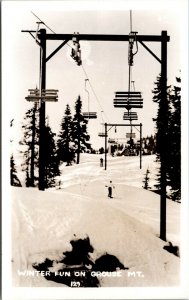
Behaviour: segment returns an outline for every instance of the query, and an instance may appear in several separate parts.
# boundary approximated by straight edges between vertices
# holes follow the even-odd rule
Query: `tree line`
[[[80,160],[80,153],[91,149],[91,144],[89,143],[90,137],[87,131],[88,120],[82,115],[82,103],[81,98],[79,95],[75,103],[75,112],[73,118],[69,104],[66,105],[65,113],[60,124],[60,130],[56,139],[56,134],[52,132],[52,130],[49,124],[48,118],[46,118],[46,122],[44,134],[45,134],[45,152],[43,157],[45,165],[45,180],[46,184],[45,189],[56,185],[56,177],[60,175],[59,167],[64,161],[67,166],[71,165],[73,162],[79,164]],[[39,107],[35,102],[34,105],[26,112],[22,126],[23,132],[23,138],[19,143],[22,147],[21,153],[23,156],[24,160],[22,164],[22,169],[25,173],[25,183],[26,187],[33,187],[37,186],[39,174],[38,175],[39,161]],[[18,185],[17,182],[16,170],[13,155],[11,155],[11,185]]]
[[[170,197],[175,201],[179,201],[181,197],[181,77],[176,78],[176,85],[172,86],[167,86],[167,98],[166,109],[162,102],[161,91],[161,76],[158,76],[153,91],[153,96],[152,100],[158,104],[157,115],[153,120],[156,125],[156,132],[155,137],[149,137],[143,140],[143,141],[156,156],[157,161],[160,161],[160,152],[164,151],[166,159],[166,168],[167,184],[171,192]],[[87,131],[88,120],[82,115],[82,102],[79,95],[74,105],[75,111],[72,117],[70,106],[66,105],[65,113],[60,125],[60,130],[55,140],[56,134],[52,132],[47,117],[46,122],[45,130],[46,150],[44,158],[46,178],[45,179],[47,188],[55,185],[55,178],[60,175],[59,166],[64,162],[69,167],[73,162],[79,164],[80,160],[80,153],[87,151],[94,152],[89,142],[90,137]],[[39,152],[39,109],[35,102],[33,107],[26,112],[23,125],[23,140],[19,142],[23,147],[22,153],[24,158],[22,167],[25,172],[25,183],[27,187],[33,187],[38,185],[38,170],[39,164],[38,160]],[[10,166],[11,185],[21,185],[17,177],[13,154],[11,153]],[[157,175],[156,191],[160,191],[161,182],[160,169]],[[144,187],[148,189],[149,173],[149,169],[145,176],[144,183]],[[164,126],[164,122],[165,116],[167,121],[167,126]],[[103,153],[105,149],[101,148],[98,153]],[[166,141],[161,138],[166,135]]]
[[[175,201],[180,201],[181,197],[181,78],[176,76],[176,85],[172,86],[167,86],[167,98],[166,105],[162,102],[161,91],[161,76],[158,76],[155,83],[155,87],[152,92],[153,94],[153,101],[158,104],[157,115],[153,120],[156,125],[156,146],[155,150],[156,156],[157,161],[160,161],[160,154],[163,150],[165,155],[165,160],[166,176],[168,192],[170,198]],[[161,165],[157,174],[157,178],[155,187],[157,192],[160,192],[161,182]],[[149,188],[149,175],[150,171],[147,169],[143,183],[144,181],[144,188],[147,189]],[[165,127],[164,121],[165,117],[167,121],[167,125]]]

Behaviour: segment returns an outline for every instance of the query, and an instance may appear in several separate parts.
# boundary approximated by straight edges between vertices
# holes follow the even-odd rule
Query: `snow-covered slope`
[[[56,286],[65,286],[46,279],[42,276],[22,276],[18,271],[34,270],[32,264],[41,263],[47,258],[58,262],[63,256],[63,252],[71,250],[70,241],[74,239],[82,239],[88,236],[95,251],[90,255],[93,262],[100,256],[106,253],[116,256],[128,270],[121,270],[121,277],[104,277],[100,279],[100,286],[104,287],[119,286],[175,286],[179,284],[179,258],[163,249],[165,243],[158,238],[159,230],[159,207],[160,203],[158,195],[141,188],[145,168],[140,171],[137,159],[132,157],[127,161],[123,158],[111,158],[106,172],[99,165],[99,156],[94,155],[83,155],[81,164],[68,167],[62,166],[61,187],[43,192],[33,188],[12,188],[12,252],[13,282],[15,286],[33,286],[37,287]],[[167,200],[168,223],[167,236],[174,244],[179,244],[179,204]],[[114,199],[108,199],[106,185],[109,180],[113,180],[115,188],[113,192]],[[155,167],[153,157],[143,162],[150,168]],[[135,186],[131,186],[132,178],[135,178]]]
[[[105,278],[102,286],[120,286],[138,286],[175,285],[178,281],[178,258],[163,250],[164,243],[156,237],[150,227],[135,218],[130,217],[125,211],[117,205],[113,205],[105,199],[96,199],[89,197],[81,197],[72,193],[64,192],[57,194],[49,192],[41,192],[33,190],[28,194],[28,189],[24,189],[14,188],[13,193],[13,264],[15,283],[20,285],[39,286],[52,285],[42,277],[29,277],[16,276],[17,270],[32,270],[32,264],[42,262],[46,258],[59,259],[64,251],[70,250],[70,241],[75,237],[82,238],[89,236],[91,243],[95,250],[93,259],[106,252],[117,256],[123,264],[129,268],[129,271],[142,271],[145,276],[136,278],[127,276],[127,271],[122,271],[122,277],[109,279]]]

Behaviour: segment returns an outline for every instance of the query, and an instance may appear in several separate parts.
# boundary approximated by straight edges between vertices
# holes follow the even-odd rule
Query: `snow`
[[[57,179],[57,183],[61,178],[61,188],[57,187],[44,191],[39,191],[35,188],[12,188],[12,263],[13,285],[19,287],[69,287],[65,285],[46,280],[43,276],[19,276],[18,271],[34,270],[31,264],[43,262],[47,258],[54,260],[61,260],[64,251],[71,251],[70,240],[88,237],[95,251],[90,255],[93,260],[106,253],[114,255],[129,269],[120,271],[122,277],[103,277],[100,281],[101,287],[162,287],[179,286],[180,258],[162,249],[166,243],[159,238],[159,224],[160,196],[141,187],[147,167],[150,171],[150,185],[154,185],[156,165],[155,156],[143,156],[143,168],[139,170],[139,157],[108,157],[108,163],[106,172],[100,165],[100,155],[82,154],[80,164],[67,167],[62,164],[61,171],[62,175]],[[178,246],[180,242],[180,204],[167,199],[167,240]],[[106,185],[111,179],[115,187],[113,191],[113,199],[108,198]]]

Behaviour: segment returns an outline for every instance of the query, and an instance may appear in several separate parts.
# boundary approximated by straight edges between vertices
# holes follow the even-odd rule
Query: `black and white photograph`
[[[3,300],[60,299],[189,299],[188,279],[189,259],[188,182],[188,2],[184,0],[155,1],[1,1],[2,37],[2,290]]]

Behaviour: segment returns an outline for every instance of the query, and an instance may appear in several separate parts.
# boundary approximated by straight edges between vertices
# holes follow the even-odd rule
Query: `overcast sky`
[[[167,30],[170,40],[168,44],[168,84],[175,84],[175,77],[179,76],[182,68],[183,38],[185,15],[184,5],[185,1],[141,1],[115,1],[111,2],[103,1],[94,2],[90,0],[90,6],[88,2],[44,1],[19,1],[4,1],[2,12],[2,30],[3,36],[2,40],[3,70],[3,108],[6,112],[6,119],[9,123],[14,117],[14,140],[19,139],[21,125],[25,112],[31,105],[24,99],[28,94],[28,89],[34,88],[39,85],[39,47],[28,33],[22,33],[21,30],[36,30],[38,19],[30,12],[32,11],[56,33],[72,33],[77,32],[90,34],[130,34],[130,10],[132,10],[132,29],[142,35],[161,35],[161,30]],[[98,133],[103,130],[102,121],[114,123],[123,123],[123,115],[124,109],[114,108],[113,101],[115,91],[128,91],[128,42],[94,42],[82,41],[81,46],[81,52],[83,65],[94,91],[88,84],[90,111],[96,111],[98,116],[97,120],[89,120],[89,131],[94,148],[104,145],[104,140],[98,137]],[[74,104],[79,94],[83,102],[83,111],[88,111],[87,94],[85,90],[85,82],[86,76],[81,66],[77,66],[70,56],[71,50],[70,46],[64,46],[55,56],[48,61],[46,77],[47,81],[46,88],[59,89],[59,103],[46,103],[46,113],[49,117],[49,122],[54,132],[58,133],[67,102],[74,113]],[[160,71],[160,64],[139,43],[139,49],[134,59],[134,65],[132,69],[132,79],[135,83],[135,90],[142,92],[144,102],[143,109],[137,109],[138,119],[137,123],[143,123],[143,136],[154,134],[155,123],[151,119],[156,116],[157,105],[152,102],[154,83]],[[109,133],[109,137],[123,138],[130,128],[119,128],[115,136],[113,128]],[[161,50],[160,43],[146,43],[157,56],[161,57]],[[63,41],[47,41],[47,56]],[[43,25],[39,28],[46,28],[48,33],[53,33]],[[71,40],[68,45],[73,45]]]

